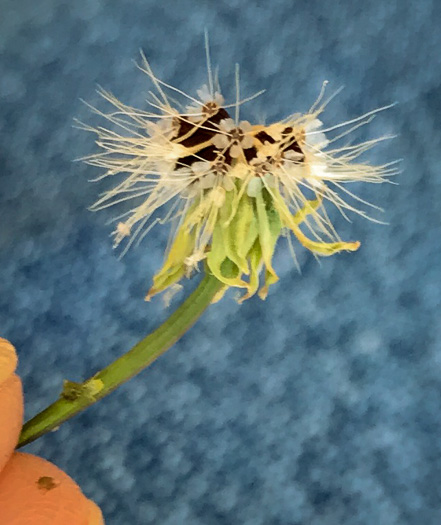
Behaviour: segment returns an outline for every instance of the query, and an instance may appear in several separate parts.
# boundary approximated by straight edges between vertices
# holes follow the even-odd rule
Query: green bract
[[[293,215],[286,205],[278,189],[264,184],[252,184],[253,192],[243,191],[251,182],[236,182],[234,190],[224,192],[222,206],[213,208],[208,222],[212,222],[212,231],[211,242],[205,253],[196,260],[205,259],[207,270],[225,285],[222,292],[229,287],[235,287],[246,290],[239,300],[243,301],[256,293],[262,283],[258,293],[262,300],[266,297],[270,286],[279,280],[273,267],[272,260],[278,240],[285,230],[290,230],[310,249],[321,255],[328,255],[343,250],[353,250],[358,248],[358,243],[347,243],[343,242],[331,243],[315,242],[306,238],[298,227],[309,214],[314,212],[320,204],[320,200],[307,201],[303,209]],[[201,199],[200,203],[189,210],[177,232],[166,259],[160,271],[154,276],[153,285],[148,294],[147,299],[177,283],[191,270],[191,256],[198,251],[196,243],[200,229],[205,227],[210,229],[210,225],[204,225],[200,222],[205,214],[201,213],[207,206],[207,201],[212,199],[209,191]],[[263,284],[260,276],[263,272]],[[261,182],[256,177],[253,181]]]

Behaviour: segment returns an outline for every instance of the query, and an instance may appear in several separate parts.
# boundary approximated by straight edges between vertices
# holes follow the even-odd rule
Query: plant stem
[[[208,306],[223,284],[214,277],[207,274],[196,289],[176,311],[158,328],[138,343],[129,351],[85,382],[79,384],[67,382],[60,398],[26,423],[22,429],[17,448],[24,446],[58,426],[108,394],[141,371],[169,349],[196,321]]]

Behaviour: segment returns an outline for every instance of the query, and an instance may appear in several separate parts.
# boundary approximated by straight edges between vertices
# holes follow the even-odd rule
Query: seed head
[[[338,252],[358,250],[360,243],[341,240],[329,218],[325,206],[334,204],[345,217],[347,210],[371,218],[355,204],[371,205],[349,191],[344,184],[357,181],[382,183],[397,172],[393,163],[376,166],[354,162],[362,154],[387,137],[351,144],[335,145],[351,132],[370,121],[382,108],[334,126],[324,127],[319,117],[329,101],[323,101],[325,83],[317,100],[307,113],[291,115],[284,120],[264,125],[239,120],[239,107],[255,97],[240,100],[238,74],[236,78],[236,100],[234,104],[225,104],[218,81],[213,75],[208,61],[209,82],[192,97],[158,79],[143,54],[140,69],[148,75],[156,89],[148,102],[152,110],[146,111],[127,106],[105,90],[98,91],[115,109],[108,114],[93,109],[119,129],[83,127],[97,135],[96,142],[101,151],[83,160],[106,171],[99,178],[123,175],[123,179],[100,197],[92,209],[99,210],[129,200],[135,202],[133,209],[116,219],[117,225],[113,233],[115,247],[128,238],[123,254],[135,240],[141,240],[155,224],[171,223],[170,240],[163,265],[154,278],[146,300],[160,292],[174,290],[181,279],[189,276],[202,264],[227,287],[236,287],[244,290],[240,302],[258,292],[261,299],[266,297],[269,286],[279,280],[272,261],[279,236],[286,236],[292,249],[291,235],[313,254],[328,256]],[[171,92],[184,98],[187,104],[180,104],[170,97]],[[156,218],[158,210],[164,210],[162,218]]]

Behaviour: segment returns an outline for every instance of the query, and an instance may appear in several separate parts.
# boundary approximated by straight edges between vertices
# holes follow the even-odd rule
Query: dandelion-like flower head
[[[237,73],[235,104],[226,105],[208,59],[209,83],[197,92],[198,98],[194,98],[158,79],[143,55],[141,68],[151,79],[156,89],[149,102],[154,111],[143,111],[125,105],[108,92],[100,89],[100,93],[116,110],[106,114],[93,109],[119,128],[120,133],[104,127],[83,126],[97,135],[97,143],[102,151],[85,159],[88,163],[106,169],[100,178],[125,175],[124,179],[100,197],[93,207],[96,211],[127,200],[134,200],[135,206],[117,219],[114,240],[116,246],[127,237],[126,251],[135,240],[141,240],[156,223],[171,223],[171,235],[163,266],[154,277],[147,299],[160,292],[175,287],[183,277],[191,275],[203,260],[207,269],[225,285],[223,291],[231,286],[243,289],[241,301],[259,292],[261,299],[266,297],[269,286],[278,280],[272,261],[279,236],[286,236],[293,255],[291,235],[314,254],[326,256],[339,252],[357,250],[360,242],[346,242],[340,239],[326,211],[327,203],[336,206],[345,217],[347,210],[371,218],[354,204],[360,203],[374,207],[349,191],[344,183],[357,181],[384,182],[397,171],[392,163],[376,166],[353,162],[363,153],[387,137],[334,147],[334,143],[371,120],[381,108],[344,123],[326,128],[318,118],[329,101],[323,101],[325,83],[317,100],[306,114],[294,114],[281,121],[266,125],[239,120],[239,107],[256,96],[241,100]],[[181,106],[169,96],[170,91],[189,100],[186,106]],[[156,217],[158,209],[165,210],[161,218]]]

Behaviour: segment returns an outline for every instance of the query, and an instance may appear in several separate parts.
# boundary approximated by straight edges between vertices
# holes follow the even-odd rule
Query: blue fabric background
[[[79,98],[99,105],[96,82],[115,93],[124,102],[143,106],[150,83],[132,64],[143,48],[159,77],[193,94],[206,78],[202,30],[209,30],[213,62],[218,64],[225,94],[233,95],[234,62],[240,63],[243,94],[266,88],[268,92],[243,109],[243,118],[272,120],[310,107],[324,79],[330,80],[330,91],[346,85],[322,118],[329,125],[397,100],[399,104],[356,135],[359,139],[397,132],[398,138],[368,155],[373,164],[404,158],[398,185],[357,185],[358,194],[384,208],[388,227],[374,224],[356,216],[351,224],[335,214],[337,227],[344,238],[362,240],[361,250],[316,262],[310,254],[298,249],[302,275],[294,268],[287,247],[281,242],[274,264],[281,278],[264,303],[256,297],[239,307],[232,294],[209,310],[195,328],[153,366],[94,407],[25,449],[55,462],[77,480],[86,494],[102,507],[108,524],[392,525],[441,524],[441,470],[440,225],[441,177],[440,86],[441,4],[435,0],[353,1],[208,1],[2,0],[0,28],[0,332],[18,347],[28,418],[58,397],[63,379],[82,380],[121,354],[168,315],[159,298],[148,305],[142,299],[161,260],[168,232],[158,228],[120,262],[112,249],[107,222],[113,211],[91,214],[86,209],[108,185],[88,183],[99,171],[72,160],[95,151],[91,136],[72,127],[74,116],[98,125]]]

